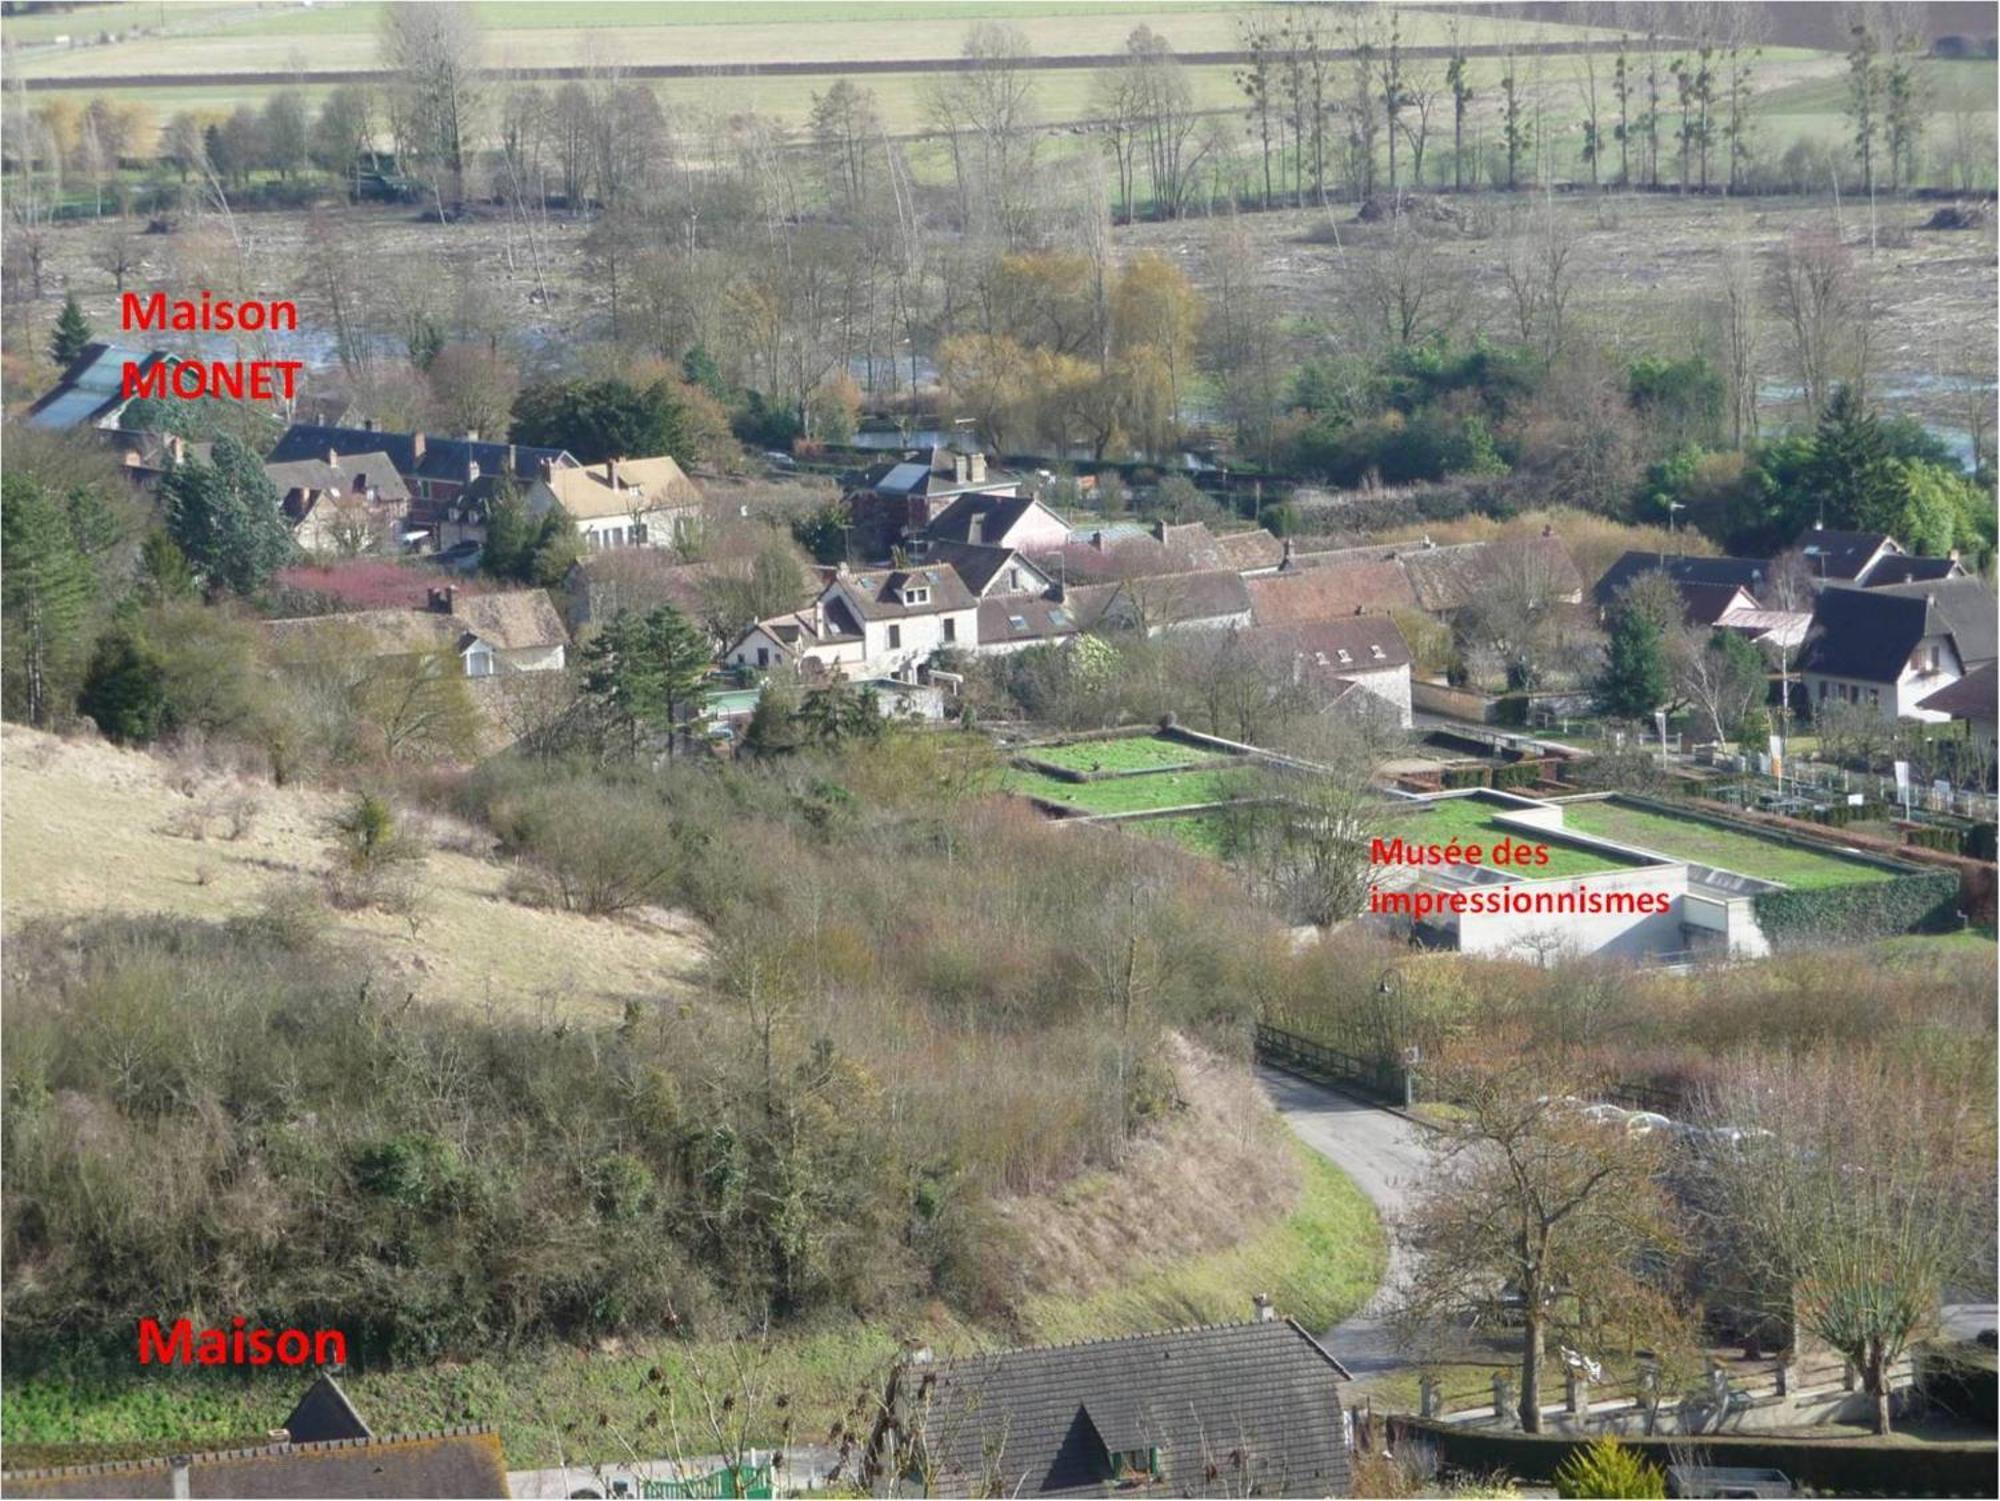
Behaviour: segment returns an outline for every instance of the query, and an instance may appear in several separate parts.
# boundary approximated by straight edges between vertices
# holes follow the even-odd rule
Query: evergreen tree
[[[643,619],[622,609],[582,647],[582,696],[595,708],[609,736],[623,739],[629,756],[637,757],[643,728],[657,717],[658,686],[647,667],[644,650],[645,624]]]
[[[0,614],[4,614],[4,681],[7,712],[45,726],[72,689],[87,644],[86,635],[95,589],[91,571],[77,544],[65,508],[33,479],[10,473],[0,480],[0,556],[4,556],[4,573],[0,573]]]
[[[93,331],[73,293],[67,295],[53,333],[50,348],[51,355],[57,364],[66,367],[75,362],[91,340]]]
[[[513,442],[564,449],[588,465],[615,457],[688,456],[689,446],[681,403],[673,386],[664,379],[642,390],[618,380],[543,383],[525,388],[516,400],[511,435]]]
[[[708,639],[675,607],[664,604],[643,618],[622,610],[584,648],[583,692],[598,708],[611,732],[625,740],[628,754],[636,756],[648,735],[664,735],[671,757],[682,725],[699,724],[701,691],[711,665]]]
[[[1596,689],[1603,712],[1617,717],[1642,719],[1667,703],[1671,694],[1671,676],[1663,628],[1647,610],[1627,607],[1618,614],[1610,634],[1604,668]]]
[[[584,544],[581,534],[567,511],[557,503],[544,518],[534,538],[532,548],[516,576],[529,583],[546,589],[560,585],[572,565],[584,554]]]
[[[1889,460],[1888,446],[1878,420],[1847,385],[1837,387],[1815,431],[1812,456],[1805,473],[1805,492],[1828,527],[1885,530],[1894,527],[1903,505],[1902,487]]]
[[[837,676],[806,692],[796,717],[804,738],[815,744],[832,748],[850,739],[871,740],[878,738],[884,727],[877,697],[872,690],[857,691],[842,677]]]
[[[741,749],[752,755],[763,757],[779,756],[795,750],[801,741],[796,718],[799,707],[798,695],[792,683],[785,677],[775,675],[764,686],[752,716],[744,732]]]
[[[210,592],[229,590],[243,594],[255,592],[293,553],[292,539],[281,512],[279,498],[260,461],[233,438],[223,437],[216,440],[211,464],[196,460],[177,466],[164,477],[160,489],[169,534]]]
[[[524,505],[510,484],[503,484],[495,492],[489,503],[486,534],[481,557],[482,568],[493,577],[524,582],[532,569],[534,551],[540,540],[540,531],[527,515]]]
[[[79,698],[78,708],[97,723],[101,734],[121,744],[145,745],[157,738],[163,726],[167,707],[166,673],[163,662],[135,631],[122,627],[109,632],[98,640]]]
[[[186,558],[172,538],[165,530],[156,528],[148,534],[141,547],[139,591],[146,603],[164,603],[190,599],[196,592],[195,580]]]
[[[670,604],[657,607],[646,619],[645,647],[657,682],[657,695],[671,757],[679,725],[686,724],[692,734],[703,718],[701,696],[713,660],[708,637],[678,609]]]

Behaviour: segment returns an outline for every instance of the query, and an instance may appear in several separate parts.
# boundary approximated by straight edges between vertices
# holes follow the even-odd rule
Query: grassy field
[[[1629,843],[1661,853],[1801,889],[1813,889],[1893,878],[1893,873],[1828,852],[1800,848],[1713,825],[1604,802],[1574,804],[1565,808],[1565,825],[1579,831]]]
[[[165,759],[85,741],[67,742],[10,724],[0,742],[0,872],[9,924],[29,917],[164,912],[218,919],[250,912],[277,887],[316,884],[329,861],[328,820],[346,804],[325,793],[181,771]],[[684,994],[703,959],[702,934],[690,920],[657,910],[629,923],[526,908],[505,900],[506,866],[482,853],[489,841],[471,830],[437,826],[432,838],[446,841],[426,858],[414,918],[373,910],[334,913],[335,929],[378,953],[387,978],[425,1000],[473,1008],[616,1020],[628,1001]],[[227,810],[242,800],[255,808],[242,835],[231,839]]]
[[[955,56],[974,21],[1003,20],[1019,28],[1034,55],[1096,55],[1118,52],[1131,30],[1143,23],[1182,52],[1234,50],[1239,44],[1236,8],[1217,4],[1127,3],[936,3],[867,4],[830,0],[826,3],[728,4],[482,4],[476,8],[484,24],[486,60],[492,65],[685,64],[723,68],[755,62],[901,60]],[[10,70],[33,78],[143,74],[362,68],[377,61],[381,6],[374,4],[334,4],[305,7],[203,6],[188,11],[142,5],[107,7],[107,14],[40,19],[32,29],[7,28],[23,44],[44,43],[63,33],[80,42],[107,31],[121,34],[113,44],[31,49],[11,61]],[[1589,29],[1557,23],[1509,22],[1468,15],[1459,23],[1467,43],[1578,38]],[[1413,10],[1402,17],[1406,44],[1442,43],[1448,35],[1445,17]]]
[[[1214,813],[1197,813],[1166,818],[1139,821],[1130,825],[1130,831],[1154,837],[1168,838],[1195,852],[1212,858],[1221,859],[1226,855],[1223,818]]]
[[[1543,843],[1545,835],[1510,828],[1495,821],[1495,806],[1473,798],[1456,798],[1433,804],[1425,811],[1383,820],[1382,837],[1402,837],[1406,842],[1480,844],[1484,858],[1481,862],[1496,869],[1510,869],[1527,879],[1569,878],[1631,868],[1636,862],[1618,860],[1590,850],[1553,841],[1546,842],[1549,858],[1547,865],[1501,866],[1492,859],[1491,846],[1502,841]]]
[[[817,1443],[862,1395],[877,1391],[903,1336],[921,1340],[945,1355],[1005,1345],[1107,1337],[1178,1324],[1237,1321],[1249,1316],[1248,1293],[1267,1290],[1281,1311],[1318,1331],[1365,1302],[1381,1275],[1387,1250],[1383,1229],[1372,1206],[1347,1177],[1286,1135],[1297,1173],[1290,1204],[1266,1220],[1245,1226],[1233,1246],[1162,1261],[1140,1258],[1131,1274],[1108,1287],[1037,1294],[1024,1302],[1016,1329],[978,1328],[933,1305],[898,1322],[839,1321],[786,1334],[762,1345],[713,1341],[613,1341],[598,1349],[546,1349],[427,1368],[349,1372],[342,1381],[363,1415],[405,1431],[472,1422],[499,1426],[511,1469],[614,1460],[665,1453],[660,1430],[648,1424],[660,1408],[647,1372],[658,1366],[668,1388],[684,1396],[752,1388],[786,1396],[795,1436]],[[124,1370],[69,1379],[56,1376],[10,1379],[0,1393],[0,1426],[10,1446],[178,1438],[202,1441],[259,1435],[282,1418],[303,1385],[300,1378],[185,1371],[138,1380]],[[749,1440],[768,1447],[780,1437],[771,1405],[753,1404]]]
[[[1188,767],[1220,759],[1216,755],[1185,744],[1155,736],[1136,737],[1082,742],[1070,745],[1037,747],[1023,753],[1039,762],[1081,772],[1138,772]]]
[[[1227,801],[1243,789],[1243,778],[1234,770],[1200,770],[1185,772],[1162,772],[1114,778],[1090,783],[1074,783],[1031,771],[1011,769],[1003,776],[1003,789],[1020,795],[1033,796],[1096,814],[1126,813]]]

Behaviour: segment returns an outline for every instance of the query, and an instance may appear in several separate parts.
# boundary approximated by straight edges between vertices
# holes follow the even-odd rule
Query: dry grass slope
[[[330,793],[189,769],[161,757],[120,750],[95,740],[65,740],[9,724],[0,740],[0,879],[5,881],[8,923],[35,916],[170,912],[217,920],[251,911],[279,886],[322,879],[329,861],[328,821],[346,801]],[[427,819],[430,844],[414,921],[383,911],[342,912],[337,926],[370,942],[391,972],[423,1001],[552,1017],[617,1018],[627,1000],[672,997],[686,991],[703,954],[702,935],[689,918],[654,909],[622,922],[526,908],[505,900],[506,865],[487,853],[491,838],[471,828]],[[254,808],[240,837],[229,837],[235,808]]]

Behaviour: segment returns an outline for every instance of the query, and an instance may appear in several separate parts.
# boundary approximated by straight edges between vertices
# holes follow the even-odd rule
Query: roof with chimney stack
[[[1883,557],[1867,570],[1860,582],[1867,588],[1889,587],[1903,584],[1929,582],[1968,576],[1968,571],[1955,553],[1945,557],[1926,557],[1899,553]]]
[[[381,502],[406,502],[411,493],[386,452],[378,451],[343,454],[331,451],[326,456],[284,462],[266,462],[263,468],[282,498],[293,494],[344,493],[374,491]]]
[[[1831,584],[1820,591],[1800,667],[1808,672],[1869,682],[1896,682],[1921,644],[1948,639],[1965,672],[1996,658],[1996,604],[1991,590],[1978,579],[1966,578],[1874,589]]]
[[[575,467],[578,461],[565,450],[480,440],[476,436],[455,438],[419,433],[396,433],[372,429],[295,424],[287,430],[267,456],[267,463],[289,463],[312,458],[325,458],[329,451],[340,454],[385,453],[397,471],[408,479],[437,480],[466,484],[475,478],[498,475],[510,469],[516,479],[526,485],[541,477],[544,462],[559,468]]]
[[[927,562],[910,567],[868,568],[837,574],[829,592],[838,591],[865,620],[891,620],[913,616],[975,609],[977,601],[950,563]]]
[[[570,517],[580,520],[622,517],[660,509],[700,506],[703,498],[699,489],[670,455],[653,457],[612,459],[600,464],[559,469],[542,480]]]
[[[1097,1496],[1129,1486],[1179,1495],[1261,1494],[1302,1497],[1347,1495],[1352,1488],[1338,1385],[1349,1373],[1295,1320],[1267,1318],[1251,1323],[1189,1328],[1068,1345],[1018,1349],[933,1363],[919,1355],[898,1364],[885,1402],[908,1444],[921,1444],[935,1494],[1030,1496]],[[882,1467],[881,1424],[869,1460]]]
[[[1112,525],[1078,533],[1059,550],[1036,553],[1037,560],[1077,581],[1107,580],[1159,574],[1225,570],[1243,574],[1276,570],[1284,556],[1282,541],[1261,527],[1217,535],[1203,522],[1177,524],[1154,522],[1148,530],[1135,531]]]
[[[1416,608],[1416,600],[1406,573],[1392,560],[1355,562],[1252,578],[1246,581],[1258,625],[1273,626],[1305,624],[1364,613]]]
[[[921,562],[949,564],[974,595],[984,598],[990,591],[997,594],[1042,593],[1054,583],[1045,572],[1022,553],[1013,548],[924,538],[913,540],[910,549],[915,559]],[[1018,586],[1014,580],[1013,570],[1019,573]]]
[[[909,450],[896,459],[874,466],[863,474],[860,488],[891,499],[918,497],[937,499],[965,493],[1013,494],[1018,488],[1018,477],[989,464],[984,451],[937,444],[928,450]]]

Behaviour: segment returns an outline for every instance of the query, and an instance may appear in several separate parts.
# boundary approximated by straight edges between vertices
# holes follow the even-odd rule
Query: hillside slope
[[[253,911],[276,890],[324,879],[332,847],[326,826],[347,800],[327,792],[186,768],[172,760],[84,739],[67,740],[9,724],[0,739],[0,869],[9,928],[34,917],[163,911],[216,920]],[[533,1014],[616,1018],[629,1000],[684,994],[703,955],[700,928],[687,918],[655,909],[629,920],[607,920],[528,908],[505,900],[506,864],[489,853],[493,841],[479,830],[433,818],[410,821],[431,843],[410,917],[374,910],[338,912],[337,929],[367,939],[384,963],[420,1000]]]

